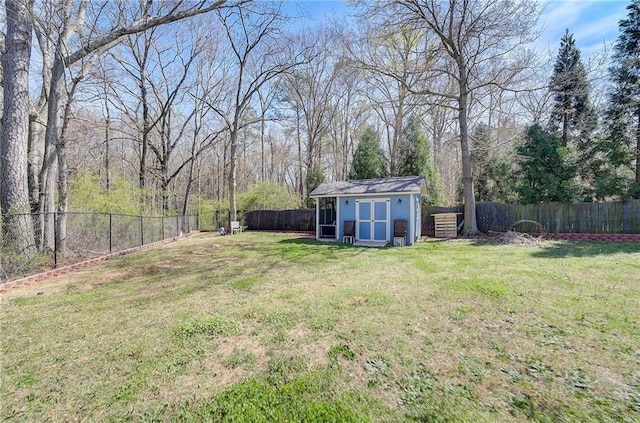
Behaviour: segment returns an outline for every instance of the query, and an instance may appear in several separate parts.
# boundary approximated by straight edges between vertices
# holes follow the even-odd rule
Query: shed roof
[[[364,180],[344,181],[323,183],[310,193],[311,198],[334,196],[349,196],[366,195],[387,194],[410,193],[420,194],[424,195],[426,192],[425,178],[421,176],[414,176],[410,177],[398,177]]]

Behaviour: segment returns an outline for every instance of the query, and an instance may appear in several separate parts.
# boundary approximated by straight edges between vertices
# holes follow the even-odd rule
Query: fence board
[[[476,204],[478,227],[481,232],[494,231],[504,231],[511,227],[513,223],[522,220],[531,220],[540,223],[546,232],[553,233],[596,233],[606,234],[629,233],[640,233],[640,199],[626,202],[587,203],[570,204],[566,203],[548,203],[525,205],[511,205],[488,202],[480,202]],[[433,236],[433,214],[438,213],[454,212],[459,213],[463,212],[462,206],[448,208],[423,206],[423,234]],[[521,226],[519,230],[529,230],[529,227]]]
[[[489,202],[477,202],[477,213],[478,227],[481,232],[508,230],[518,220],[530,220],[540,223],[545,231],[551,233],[594,233],[599,234],[640,233],[640,199],[626,202],[587,203],[568,204],[562,203],[549,203],[525,205],[511,205]],[[302,210],[264,211],[247,212],[244,217],[247,228],[254,230],[293,231],[315,231],[315,210],[304,209]],[[458,224],[462,223],[464,210],[462,205],[453,207],[442,207],[422,206],[422,235],[433,236],[435,232],[433,215],[437,213],[458,213]],[[519,230],[533,230],[533,226],[518,226]]]
[[[244,223],[248,229],[253,230],[286,231],[300,231],[304,232],[315,231],[315,210],[311,209],[302,209],[300,210],[262,210],[247,212],[244,216]]]
[[[631,201],[625,202],[622,204],[622,208],[623,224],[622,233],[639,233],[638,229],[640,226],[640,200],[635,200]]]

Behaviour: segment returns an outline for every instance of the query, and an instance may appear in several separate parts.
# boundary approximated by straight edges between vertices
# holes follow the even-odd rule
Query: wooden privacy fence
[[[315,231],[315,222],[316,212],[312,209],[302,209],[298,210],[263,210],[247,212],[244,216],[244,224],[250,230],[292,231],[312,232]]]
[[[640,234],[640,199],[624,202],[588,203],[567,204],[563,203],[550,203],[527,205],[513,205],[490,202],[477,202],[477,214],[478,228],[481,232],[496,231],[507,231],[515,223],[523,220],[538,222],[544,232],[553,233],[616,234]],[[315,232],[315,210],[311,209],[275,211],[266,210],[247,212],[244,217],[244,224],[252,230],[295,231]],[[463,215],[463,206],[447,207],[422,206],[422,235],[434,236],[434,224],[433,213],[458,213],[458,224],[462,223]],[[525,222],[524,226],[518,226],[518,230],[538,230],[535,226],[527,227]]]
[[[586,203],[569,204],[565,203],[546,203],[527,205],[512,205],[489,202],[477,203],[476,212],[478,224],[478,228],[481,232],[496,231],[505,231],[511,228],[514,223],[525,220],[537,222],[541,225],[544,232],[553,233],[615,234],[640,234],[640,200],[633,200],[624,202]],[[424,206],[423,211],[422,232],[426,235],[434,235],[434,223],[433,214],[450,212],[459,213],[457,222],[461,223],[463,216],[463,206],[447,208]]]

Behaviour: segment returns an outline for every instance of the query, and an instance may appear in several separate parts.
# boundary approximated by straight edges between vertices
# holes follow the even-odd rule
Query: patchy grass
[[[640,245],[542,242],[539,246],[496,245],[486,241],[428,241],[412,247],[373,249],[301,239],[281,234],[244,233],[236,236],[199,235],[155,249],[120,257],[70,275],[13,290],[2,298],[1,325],[0,419],[11,421],[274,421],[541,421],[640,421]]]

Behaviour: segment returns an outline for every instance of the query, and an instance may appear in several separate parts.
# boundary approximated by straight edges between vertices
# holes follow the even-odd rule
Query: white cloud
[[[614,41],[618,34],[618,21],[626,16],[627,1],[607,1],[601,0],[595,1],[561,0],[548,3],[540,19],[540,27],[544,30],[536,45],[539,50],[557,50],[561,38],[567,29],[574,34],[577,45],[581,50],[583,57],[588,57],[602,50],[605,43]]]

